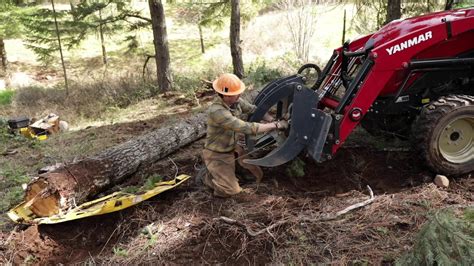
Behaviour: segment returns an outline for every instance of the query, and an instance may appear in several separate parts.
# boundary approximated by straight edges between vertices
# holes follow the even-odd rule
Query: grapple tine
[[[293,84],[302,84],[301,78],[295,75],[285,78],[276,81],[271,83],[265,87],[254,102],[257,107],[256,111],[249,117],[249,121],[254,122],[258,122],[262,120],[264,116],[273,105],[277,104],[280,100],[285,99],[292,99],[293,95]],[[246,142],[247,148],[250,150],[254,149],[255,145],[255,140],[247,137]]]
[[[313,124],[314,114],[318,101],[317,93],[297,83],[293,83],[293,99],[294,99],[291,118],[292,118],[292,122],[289,135],[285,142],[266,156],[258,159],[247,159],[243,161],[250,164],[252,164],[267,167],[277,166],[285,163],[296,157],[311,141],[311,135],[313,131],[315,122]]]
[[[287,139],[287,141],[264,157],[257,159],[244,159],[245,163],[256,165],[267,167],[272,167],[280,165],[285,163],[291,160],[297,156],[305,147],[305,145],[297,142],[293,139],[294,140]]]

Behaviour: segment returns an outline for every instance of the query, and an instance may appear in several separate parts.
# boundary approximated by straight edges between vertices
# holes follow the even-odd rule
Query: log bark
[[[119,184],[132,175],[142,166],[148,166],[184,146],[204,136],[206,129],[206,113],[200,113],[187,120],[181,120],[174,124],[136,138],[117,146],[111,148],[97,155],[62,166],[52,171],[41,174],[28,185],[25,196],[25,200],[33,213],[40,217],[50,216],[80,204],[115,184]]]

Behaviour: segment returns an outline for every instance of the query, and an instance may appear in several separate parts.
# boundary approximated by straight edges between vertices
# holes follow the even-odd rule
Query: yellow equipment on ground
[[[32,129],[28,127],[23,127],[25,128],[20,128],[20,134],[30,139],[45,140],[48,138],[48,135],[37,135]]]
[[[16,133],[18,130],[21,135],[30,139],[44,140],[48,139],[48,135],[55,134],[61,132],[67,131],[69,127],[67,122],[59,119],[61,118],[58,115],[51,113],[41,119],[34,121],[24,116],[15,118],[8,120],[8,125],[11,133]]]
[[[37,217],[28,209],[27,202],[23,202],[15,207],[7,213],[8,215],[14,222],[28,224],[53,224],[104,214],[118,211],[132,206],[137,204],[165,191],[169,190],[179,185],[191,177],[187,175],[178,175],[175,179],[168,181],[163,181],[156,183],[154,188],[140,193],[134,194],[122,192],[116,192],[98,199],[84,203],[77,207],[50,217]]]

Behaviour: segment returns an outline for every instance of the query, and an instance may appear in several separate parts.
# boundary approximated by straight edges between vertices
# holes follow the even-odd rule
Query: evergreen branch
[[[474,244],[474,241],[467,239],[456,231],[451,230],[442,223],[440,222],[439,217],[438,215],[440,211],[436,211],[434,215],[434,219],[437,224],[445,230],[449,232],[453,235],[469,243]]]
[[[151,18],[147,18],[136,14],[125,14],[124,18],[125,17],[131,17],[140,19],[150,23],[152,23],[152,22]]]

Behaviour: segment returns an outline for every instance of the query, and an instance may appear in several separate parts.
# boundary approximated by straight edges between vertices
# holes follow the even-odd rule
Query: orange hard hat
[[[223,73],[225,74],[221,74],[216,80],[215,79],[212,85],[214,90],[219,93],[227,96],[231,96],[238,95],[245,91],[245,85],[236,75],[228,73]]]

